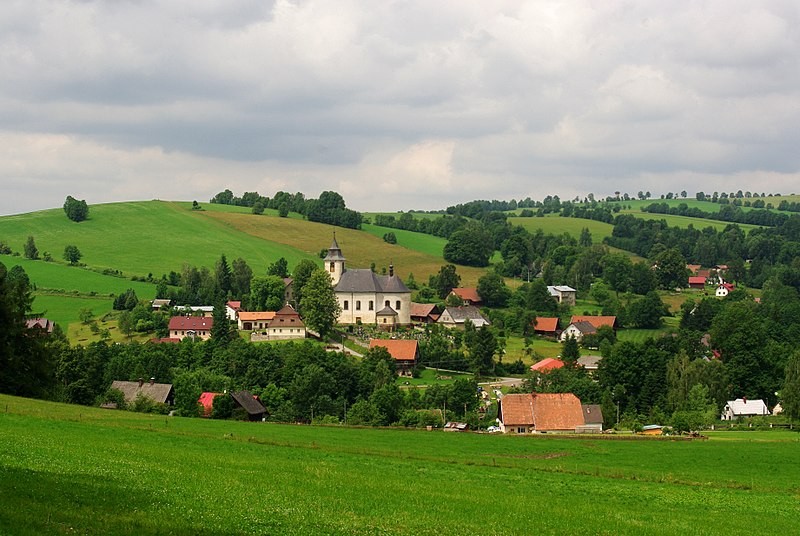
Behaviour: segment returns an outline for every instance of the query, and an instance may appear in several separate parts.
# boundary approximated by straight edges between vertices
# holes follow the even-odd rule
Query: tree
[[[232,290],[232,275],[230,267],[224,254],[222,254],[220,259],[217,262],[215,266],[215,279],[218,290],[221,297],[225,297]]]
[[[592,244],[592,237],[591,233],[588,228],[584,227],[581,231],[579,242],[580,247],[590,247]]]
[[[488,326],[481,326],[479,329],[475,330],[474,334],[467,343],[471,364],[475,372],[476,376],[484,376],[489,374],[494,368],[494,362],[493,358],[498,348],[498,344],[493,332]]]
[[[503,278],[494,272],[490,272],[478,279],[477,291],[487,307],[504,307],[511,296],[511,290],[507,287]]]
[[[211,339],[216,342],[224,345],[231,341],[235,335],[235,331],[231,327],[224,302],[220,300],[214,305],[213,314],[213,322],[211,330]]]
[[[252,270],[244,259],[238,258],[232,262],[231,279],[231,292],[234,298],[240,300],[248,296],[251,290],[251,282],[253,274]]]
[[[302,259],[295,267],[292,273],[293,283],[292,282],[294,296],[297,303],[299,304],[302,298],[305,285],[314,271],[318,269],[318,267],[313,261],[306,259]]]
[[[783,386],[781,390],[781,403],[786,415],[793,419],[800,419],[800,351],[795,351],[788,360],[785,369],[785,377]]]
[[[304,287],[300,305],[304,320],[307,325],[324,337],[331,331],[336,322],[341,311],[339,304],[331,284],[330,276],[324,270],[318,269],[312,273]]]
[[[668,307],[664,304],[659,295],[656,291],[649,291],[646,296],[633,302],[628,309],[628,316],[632,325],[641,329],[654,329],[660,327],[662,322],[662,317],[669,314]]]
[[[63,257],[70,265],[75,265],[79,262],[82,257],[82,255],[78,248],[74,245],[69,245],[65,247]]]
[[[673,289],[677,287],[683,287],[687,285],[688,277],[688,271],[686,267],[686,260],[677,248],[668,249],[657,255],[655,259],[656,265],[656,276],[660,288],[665,289]]]
[[[39,253],[34,241],[34,236],[28,236],[27,240],[24,246],[24,256],[28,259],[35,260],[39,258]]]
[[[251,283],[251,292],[249,301],[249,305],[251,309],[259,311],[277,311],[283,306],[285,294],[285,285],[284,280],[277,276],[272,275],[265,277],[254,277]]]
[[[452,289],[459,286],[461,278],[456,272],[456,266],[452,264],[448,264],[441,267],[438,274],[430,276],[429,281],[429,286],[437,291],[437,294],[440,299],[445,299]]]
[[[482,267],[488,266],[490,258],[494,250],[494,246],[491,234],[481,225],[477,223],[470,223],[462,229],[455,232],[451,235],[443,250],[443,257],[448,262],[470,266]]]
[[[86,220],[88,217],[88,206],[85,200],[78,201],[71,196],[67,196],[63,208],[68,218],[73,221],[78,222]]]
[[[394,232],[388,232],[383,235],[383,239],[386,243],[393,244],[397,244],[397,240],[396,236]]]
[[[287,260],[283,257],[281,257],[269,265],[267,269],[267,275],[276,276],[281,278],[285,278],[289,277],[288,264]]]
[[[579,346],[577,340],[574,336],[570,335],[564,341],[562,347],[561,359],[562,359],[566,365],[575,366],[580,356]]]

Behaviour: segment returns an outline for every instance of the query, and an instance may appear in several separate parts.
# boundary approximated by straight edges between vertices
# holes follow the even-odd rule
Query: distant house
[[[553,370],[559,369],[564,367],[564,362],[558,359],[550,358],[545,358],[532,365],[529,369],[533,372],[546,373]]]
[[[151,301],[151,306],[152,310],[156,310],[169,309],[171,304],[171,300],[167,299],[155,299]]]
[[[475,327],[481,327],[490,324],[489,320],[484,317],[476,307],[472,306],[463,306],[459,307],[447,307],[438,320],[439,323],[446,327],[454,327],[463,328],[466,320],[470,320]]]
[[[213,324],[213,318],[209,317],[185,316],[177,316],[170,318],[168,329],[169,327],[170,338],[182,339],[187,338],[207,340],[211,337],[211,331]]]
[[[408,340],[396,339],[370,339],[370,349],[377,347],[385,347],[394,360],[401,375],[410,375],[419,358],[419,348],[417,340],[413,339]]]
[[[570,336],[575,338],[577,342],[581,342],[585,336],[597,333],[596,327],[591,323],[587,321],[574,321],[562,332],[559,338],[563,343]]]
[[[654,435],[658,436],[663,434],[663,427],[660,425],[644,425],[640,433],[643,435]]]
[[[204,317],[213,317],[214,306],[195,306],[185,305],[183,306],[175,308],[179,314],[186,315],[196,315]]]
[[[480,306],[483,302],[475,287],[460,287],[451,289],[450,295],[454,295],[461,299],[464,305],[473,305]]]
[[[600,405],[592,404],[583,404],[582,408],[584,419],[584,423],[583,427],[580,427],[576,430],[580,433],[601,433],[603,430],[603,424],[604,422],[602,412],[602,408]]]
[[[229,393],[238,406],[245,410],[250,421],[262,421],[266,413],[266,409],[257,397],[253,395],[248,391],[244,390]]]
[[[718,297],[726,297],[729,293],[735,289],[735,285],[728,283],[723,282],[717,286],[715,294]]]
[[[234,322],[238,321],[238,314],[241,310],[241,301],[228,301],[226,304],[226,315],[229,320]]]
[[[557,338],[560,332],[559,326],[560,320],[558,317],[535,317],[534,333],[539,335]]]
[[[434,304],[423,304],[412,302],[411,305],[411,312],[410,314],[412,323],[435,323],[440,317],[437,306]]]
[[[289,277],[283,279],[285,285],[284,292],[284,303],[294,303],[294,291],[293,278]]]
[[[198,403],[201,407],[202,415],[205,417],[210,417],[212,413],[213,409],[213,399],[222,394],[223,393],[206,392],[202,392],[198,400]]]
[[[469,430],[469,426],[468,423],[458,422],[448,422],[443,426],[443,431],[448,432],[464,432]]]
[[[702,276],[690,276],[688,279],[688,284],[689,288],[697,289],[700,290],[704,290],[706,282],[706,278]]]
[[[573,315],[571,318],[570,323],[576,323],[574,322],[584,321],[588,322],[597,329],[603,326],[608,326],[616,331],[618,329],[617,316],[604,316],[582,315]]]
[[[538,432],[550,432],[573,433],[580,427],[585,425],[583,412],[580,401],[573,393],[532,393],[530,394],[508,394],[498,401],[499,407],[498,413],[501,431],[505,433],[522,434]]]
[[[600,361],[602,360],[602,356],[594,355],[586,355],[578,358],[577,362],[578,366],[583,367],[588,373],[593,374],[598,370]]]
[[[46,318],[35,318],[26,320],[25,324],[27,329],[32,330],[39,330],[38,332],[42,334],[50,334],[53,332],[55,325],[52,321]]]
[[[150,399],[157,403],[173,405],[174,401],[174,390],[172,384],[156,383],[153,377],[146,383],[142,378],[137,381],[112,381],[111,388],[122,392],[125,398],[126,404],[133,404],[140,395]]]
[[[247,331],[256,330],[266,330],[269,323],[274,317],[276,313],[272,311],[249,312],[241,311],[238,314],[238,329]]]
[[[574,306],[576,303],[576,290],[566,285],[559,285],[555,286],[548,286],[547,289],[551,296],[556,299],[559,303]]]
[[[291,305],[287,304],[283,308],[276,312],[268,323],[265,331],[270,340],[299,339],[306,337],[306,328],[300,316]]]
[[[732,401],[728,401],[722,411],[721,420],[736,420],[741,417],[748,417],[769,415],[770,413],[766,405],[762,399],[750,400],[746,398],[740,398]]]

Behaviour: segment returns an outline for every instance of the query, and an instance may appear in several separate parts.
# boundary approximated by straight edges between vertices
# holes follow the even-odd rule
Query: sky
[[[94,203],[157,199],[206,201],[226,187],[238,195],[253,190],[270,197],[280,190],[316,197],[325,189],[341,192],[349,207],[361,211],[432,210],[475,199],[573,198],[639,192],[738,191],[800,194],[800,1],[552,1],[456,0],[386,2],[255,0],[2,0],[0,14],[0,215],[60,207],[67,195]]]

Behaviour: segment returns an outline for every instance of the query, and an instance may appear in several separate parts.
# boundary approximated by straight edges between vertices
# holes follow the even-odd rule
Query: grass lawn
[[[417,387],[435,385],[444,385],[451,384],[455,379],[462,378],[473,379],[474,375],[470,373],[446,372],[431,368],[426,368],[421,373],[419,378],[399,377],[397,380],[397,384],[402,387]]]
[[[62,405],[0,395],[0,533],[25,535],[56,534],[324,534],[328,535],[407,534],[421,535],[506,534],[793,534],[798,523],[797,483],[800,472],[797,435],[752,432],[745,438],[713,436],[709,441],[607,440],[597,438],[513,437],[500,435],[262,424],[164,417]]]

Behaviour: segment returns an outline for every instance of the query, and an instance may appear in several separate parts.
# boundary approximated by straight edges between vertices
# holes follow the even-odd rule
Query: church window
[[[399,300],[397,300],[395,309],[399,311],[401,308],[401,301]]]
[[[358,299],[355,303],[355,309],[356,311],[360,311],[361,309],[361,301],[359,300]]]
[[[370,311],[374,310],[374,301],[370,300],[369,303],[369,309]]]
[[[343,310],[348,310],[349,308],[349,301],[347,300],[346,299],[343,303]]]
[[[390,307],[390,301],[388,300],[386,300],[384,305],[386,306],[384,307]]]
[[[335,263],[330,261],[329,270],[331,273],[335,272]]]

